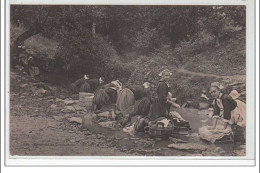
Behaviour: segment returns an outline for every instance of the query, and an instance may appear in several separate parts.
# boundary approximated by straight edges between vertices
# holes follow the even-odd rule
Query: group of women
[[[89,77],[85,75],[84,78],[79,80],[72,84],[72,90],[75,91],[75,88],[79,88],[79,92],[93,92],[94,94],[93,102],[96,106],[97,110],[102,108],[102,106],[111,104],[115,105],[115,112],[119,113],[123,116],[123,120],[121,124],[124,126],[134,115],[141,115],[143,122],[153,121],[161,117],[171,118],[170,107],[180,107],[175,101],[172,97],[171,90],[169,82],[170,77],[172,74],[167,68],[158,75],[162,78],[159,81],[157,88],[157,97],[151,99],[150,89],[151,87],[149,82],[146,82],[142,85],[121,86],[123,85],[119,80],[113,81],[109,84],[103,85],[103,78],[97,79],[89,79]],[[218,82],[214,82],[210,87],[209,93],[213,99],[212,105],[214,118],[213,126],[210,128],[216,128],[217,121],[221,118],[224,122],[224,128],[227,128],[228,125],[236,124],[242,127],[246,126],[245,125],[245,119],[246,113],[245,108],[245,104],[237,99],[238,97],[236,91],[233,91],[233,96],[222,92],[222,88]]]
[[[161,78],[158,84],[157,91],[157,97],[152,99],[151,97],[150,90],[151,87],[149,82],[146,82],[142,85],[131,85],[123,87],[121,82],[117,80],[110,83],[102,86],[103,80],[101,79],[89,79],[87,75],[83,78],[73,83],[71,87],[74,92],[76,88],[79,88],[79,92],[94,92],[93,102],[96,106],[97,110],[102,108],[102,106],[110,104],[115,104],[115,112],[120,113],[123,117],[122,125],[124,125],[130,120],[133,115],[139,115],[146,118],[150,120],[154,120],[160,117],[167,117],[169,114],[171,106],[180,107],[175,102],[170,91],[169,79],[172,74],[168,69],[162,71],[159,75]]]

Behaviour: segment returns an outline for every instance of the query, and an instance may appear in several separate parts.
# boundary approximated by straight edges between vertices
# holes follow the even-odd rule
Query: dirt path
[[[220,76],[212,74],[207,74],[198,72],[194,72],[187,70],[186,69],[182,67],[183,68],[179,68],[177,71],[178,73],[182,73],[186,74],[199,76],[204,77],[210,77],[221,78],[225,80],[226,79],[245,79],[246,77],[246,75],[240,75],[224,76]]]

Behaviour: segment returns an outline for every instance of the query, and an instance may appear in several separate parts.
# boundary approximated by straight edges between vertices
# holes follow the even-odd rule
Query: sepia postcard
[[[5,120],[5,165],[12,166],[32,165],[89,166],[150,166],[154,165],[165,166],[208,166],[212,165],[227,166],[254,166],[256,157],[256,127],[255,46],[255,0],[211,1],[133,1],[129,2],[119,1],[48,1],[10,0],[5,3],[5,55],[4,59],[5,85]]]

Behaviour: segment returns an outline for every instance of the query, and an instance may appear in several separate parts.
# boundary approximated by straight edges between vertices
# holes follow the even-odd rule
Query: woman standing
[[[157,91],[157,95],[158,97],[154,99],[152,105],[150,114],[150,118],[153,120],[159,117],[167,117],[169,113],[170,109],[170,102],[167,98],[168,96],[168,92],[170,92],[170,87],[169,82],[170,76],[173,74],[167,69],[165,70],[164,70],[158,75],[162,77],[161,78],[158,85]]]

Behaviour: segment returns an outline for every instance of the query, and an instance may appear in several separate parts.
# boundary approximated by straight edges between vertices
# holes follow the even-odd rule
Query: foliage
[[[224,67],[226,74],[231,74],[240,73],[245,65],[245,37],[238,32],[245,33],[245,24],[246,10],[245,6],[116,6],[70,6],[72,5],[34,6],[11,5],[11,22],[15,24],[19,24],[19,27],[11,26],[11,42],[21,34],[19,28],[26,30],[36,23],[44,24],[43,29],[41,34],[29,38],[25,43],[33,50],[39,59],[47,59],[51,68],[53,73],[64,76],[71,80],[79,79],[84,74],[91,74],[96,77],[103,76],[108,80],[113,80],[117,78],[126,82],[138,84],[148,81],[153,84],[153,89],[155,92],[158,79],[158,74],[162,69],[167,68],[176,73],[171,82],[176,95],[182,103],[188,99],[195,99],[199,93],[200,87],[207,84],[211,79],[205,79],[201,77],[193,78],[189,76],[177,73],[178,68],[182,67],[196,72],[220,74]],[[213,44],[217,44],[220,47],[214,47]],[[237,34],[241,38],[234,38]]]

